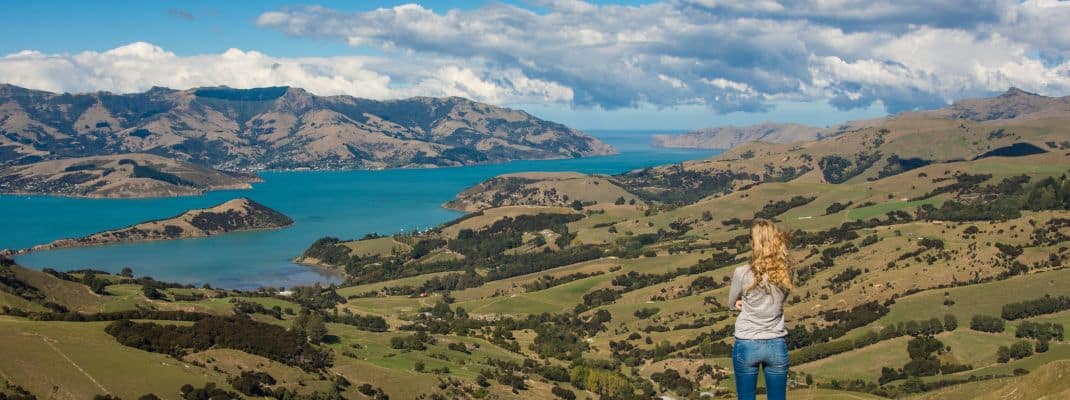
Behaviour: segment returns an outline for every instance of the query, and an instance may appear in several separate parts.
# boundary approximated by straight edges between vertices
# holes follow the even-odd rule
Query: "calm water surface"
[[[592,131],[594,135],[615,146],[621,155],[578,159],[510,162],[501,164],[451,168],[373,171],[291,172],[266,172],[261,174],[265,182],[255,185],[252,190],[210,192],[202,196],[154,199],[77,199],[43,196],[0,196],[0,219],[6,222],[0,232],[0,248],[23,248],[65,237],[75,237],[155,219],[173,216],[189,209],[208,207],[236,197],[248,197],[295,219],[293,227],[282,230],[238,233],[206,238],[58,250],[34,253],[16,258],[21,264],[39,269],[49,267],[60,270],[92,268],[115,272],[130,266],[137,275],[148,275],[160,280],[234,288],[253,288],[263,286],[285,286],[337,281],[332,277],[292,263],[292,259],[319,237],[357,238],[369,232],[388,233],[428,228],[462,215],[439,207],[465,188],[499,174],[526,171],[573,171],[587,173],[613,174],[644,167],[712,156],[717,151],[650,148],[648,132]]]

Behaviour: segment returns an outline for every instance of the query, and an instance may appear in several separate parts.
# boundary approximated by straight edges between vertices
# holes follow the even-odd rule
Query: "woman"
[[[729,297],[729,304],[741,311],[735,323],[735,342],[733,348],[733,359],[737,396],[741,400],[755,400],[759,366],[763,369],[768,400],[785,400],[788,371],[788,354],[785,339],[787,332],[784,322],[783,302],[788,292],[792,287],[790,272],[787,235],[768,220],[754,219],[751,230],[752,255],[750,264],[737,267],[734,272]]]

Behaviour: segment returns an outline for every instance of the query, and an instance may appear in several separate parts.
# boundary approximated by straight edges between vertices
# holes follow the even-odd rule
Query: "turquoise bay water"
[[[499,164],[452,168],[371,171],[291,172],[266,172],[261,174],[265,181],[251,190],[210,192],[202,196],[154,199],[77,199],[43,196],[0,196],[0,220],[5,221],[4,229],[0,229],[0,248],[23,248],[65,237],[75,237],[155,219],[170,217],[189,209],[208,207],[236,197],[247,197],[290,216],[296,223],[290,228],[273,231],[235,233],[207,238],[45,251],[17,257],[19,264],[40,269],[48,267],[60,270],[91,268],[114,272],[130,266],[138,276],[147,275],[161,280],[244,289],[265,286],[285,286],[338,281],[335,277],[324,275],[306,267],[293,264],[291,260],[321,236],[356,238],[372,231],[384,234],[428,228],[463,214],[439,207],[465,188],[499,174],[527,171],[573,171],[587,173],[613,174],[645,167],[713,156],[717,151],[700,150],[657,149],[649,146],[649,134],[640,132],[594,131],[595,135],[618,148],[621,155],[564,160],[521,161]]]

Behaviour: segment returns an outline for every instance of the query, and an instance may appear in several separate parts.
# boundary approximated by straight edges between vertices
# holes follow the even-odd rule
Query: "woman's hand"
[[[735,305],[736,310],[737,310],[741,311],[743,307],[743,302],[740,298],[740,300],[736,300]]]

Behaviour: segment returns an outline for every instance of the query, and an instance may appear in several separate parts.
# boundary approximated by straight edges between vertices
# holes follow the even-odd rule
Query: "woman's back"
[[[729,307],[734,307],[736,300],[742,300],[743,305],[741,312],[737,317],[735,325],[735,337],[741,339],[769,339],[787,336],[787,331],[784,324],[783,305],[786,293],[777,286],[769,283],[754,285],[755,277],[749,265],[743,265],[735,269],[729,294]]]

